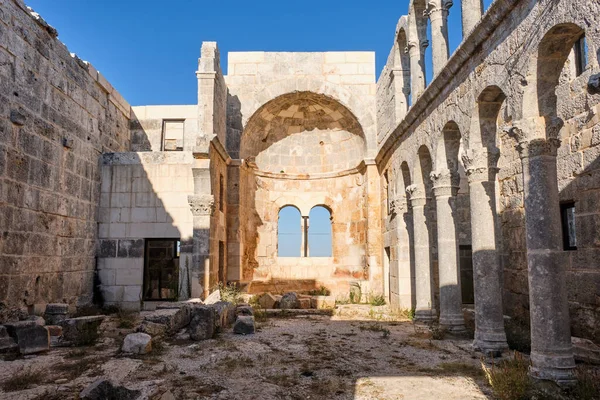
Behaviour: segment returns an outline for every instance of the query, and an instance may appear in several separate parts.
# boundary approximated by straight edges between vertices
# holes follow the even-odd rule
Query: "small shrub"
[[[600,399],[600,371],[594,370],[586,369],[579,367],[576,374],[578,382],[571,390],[571,394],[574,399],[583,400],[593,400]]]
[[[134,328],[136,321],[136,314],[132,312],[128,311],[120,310],[117,314],[118,328],[123,329],[130,329]]]
[[[39,372],[35,372],[30,369],[21,369],[1,384],[3,391],[8,392],[18,391],[27,389],[38,384],[42,383],[42,376]]]
[[[531,382],[528,373],[528,369],[529,363],[523,357],[521,353],[515,352],[512,360],[504,360],[497,365],[493,365],[488,368],[482,361],[482,368],[487,379],[496,397],[501,400],[520,400],[528,398],[528,393],[531,388]]]
[[[308,292],[309,295],[320,296],[329,296],[331,293],[331,291],[326,287],[322,285],[318,288],[320,289],[314,289]]]
[[[221,300],[236,304],[241,300],[241,290],[237,285],[233,283],[229,283],[226,285],[221,282],[220,281],[217,288],[220,292]]]
[[[375,296],[370,296],[370,300],[369,303],[373,306],[382,306],[386,304],[386,300],[384,295],[373,295]]]
[[[362,298],[362,289],[359,283],[355,282],[354,282],[350,284],[349,300],[351,304],[358,304],[361,302]]]

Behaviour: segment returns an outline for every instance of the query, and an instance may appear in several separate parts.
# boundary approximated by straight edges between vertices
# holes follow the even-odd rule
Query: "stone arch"
[[[411,75],[410,58],[408,52],[408,19],[406,16],[402,16],[399,21],[396,30],[394,49],[394,70],[396,71],[394,74],[394,79],[402,79],[401,85],[396,85],[396,96],[399,96],[400,100],[396,107],[396,111],[398,115],[404,116],[411,105]],[[397,117],[397,121],[401,120]]]
[[[283,95],[298,92],[310,92],[328,97],[338,102],[352,113],[356,118],[360,124],[365,134],[369,148],[376,147],[376,120],[374,111],[370,105],[364,103],[359,96],[354,95],[349,89],[343,86],[327,81],[325,77],[312,76],[309,78],[302,76],[296,76],[277,81],[270,84],[254,94],[254,101],[248,101],[243,104],[242,126],[246,126],[251,117],[262,107],[267,103]]]
[[[431,151],[427,145],[421,145],[418,149],[417,154],[414,160],[412,169],[413,173],[413,184],[423,187],[428,191],[432,188],[431,187],[429,176],[433,169],[433,159],[431,156]]]
[[[254,158],[259,170],[275,173],[314,174],[342,171],[357,167],[364,159],[367,148],[365,135],[361,125],[356,116],[347,108],[335,99],[328,96],[308,91],[289,93],[276,97],[259,108],[248,121],[241,139],[240,154],[242,158]]]
[[[302,215],[300,209],[296,206],[292,204],[287,204],[279,208],[278,212],[277,227],[277,253],[278,257],[300,257],[302,249]],[[282,227],[282,215],[284,220],[284,227]],[[293,222],[297,222],[296,227],[292,226]],[[297,216],[296,214],[293,210],[297,211]],[[282,231],[286,229],[286,233]]]
[[[309,213],[308,242],[308,255],[312,257],[316,256],[319,257],[333,257],[333,214],[331,208],[325,205],[317,204],[311,208]],[[315,219],[315,214],[320,209],[325,210],[328,214],[327,221],[319,219]],[[318,241],[319,249],[317,253],[315,251],[315,241]],[[326,232],[314,232],[316,226],[320,230],[328,231]]]
[[[452,173],[456,173],[459,168],[458,160],[462,137],[460,129],[456,121],[450,120],[445,125],[442,130],[438,140],[436,155],[437,162],[436,163],[437,168],[449,170]]]

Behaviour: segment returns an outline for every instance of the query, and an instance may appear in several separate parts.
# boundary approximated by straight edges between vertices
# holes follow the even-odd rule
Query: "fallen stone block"
[[[167,332],[172,335],[176,334],[180,330],[189,324],[191,319],[191,306],[186,305],[179,308],[171,309],[158,309],[144,315],[144,320],[167,326]]]
[[[68,304],[58,303],[52,303],[46,305],[44,316],[45,320],[48,325],[57,325],[68,318],[68,308],[69,308]]]
[[[263,309],[273,309],[278,307],[278,303],[279,303],[275,296],[269,293],[263,293],[265,294],[260,295],[257,300],[259,305]]]
[[[137,332],[145,333],[153,337],[162,337],[166,335],[168,331],[168,326],[166,325],[144,320],[136,329]]]
[[[9,335],[6,327],[1,325],[0,326],[0,355],[13,355],[19,353],[19,347],[14,339]]]
[[[5,324],[6,330],[9,336],[17,343],[20,353],[24,355],[37,353],[49,350],[50,338],[48,330],[45,327],[38,325],[35,321],[29,320]]]
[[[297,301],[299,301],[299,309],[310,309],[312,303],[310,298],[301,298]]]
[[[192,316],[189,326],[190,339],[195,340],[204,340],[213,338],[216,332],[215,325],[216,315],[214,307],[206,306],[196,306],[191,310]]]
[[[80,393],[79,398],[82,400],[105,400],[109,399],[128,400],[134,400],[140,397],[142,391],[136,390],[130,390],[123,386],[116,385],[109,380],[104,378],[99,378]]]
[[[236,334],[240,334],[244,335],[249,334],[255,334],[255,321],[253,316],[240,315],[238,316],[233,328],[233,332]]]
[[[244,315],[245,316],[252,316],[254,315],[254,311],[252,307],[248,305],[243,305],[245,306],[237,306],[236,310],[235,312],[236,316]]]
[[[47,325],[46,328],[48,331],[51,337],[55,336],[57,337],[62,336],[62,334],[63,330],[61,326],[57,325]]]
[[[336,303],[335,298],[334,296],[312,296],[311,299],[311,308],[320,309],[333,309],[336,307]]]
[[[46,323],[45,319],[39,316],[34,315],[27,317],[27,321],[32,321],[37,325],[41,326],[45,326],[46,324]]]
[[[204,304],[208,305],[210,304],[214,304],[220,301],[221,301],[220,289],[219,291],[218,289],[213,292],[204,300]]]
[[[226,328],[230,326],[235,322],[236,314],[236,306],[233,304],[225,301],[221,301],[216,303],[208,306],[214,308],[215,312],[215,328],[217,333],[222,331]]]
[[[587,363],[593,364],[600,365],[600,347],[590,340],[576,337],[571,337],[573,347],[574,355],[575,360]]]
[[[152,351],[152,339],[150,335],[143,333],[138,332],[129,334],[125,337],[122,348],[122,351],[126,353],[141,354],[146,354]]]
[[[95,343],[99,336],[98,329],[105,317],[106,316],[101,315],[97,316],[87,316],[67,319],[59,323],[63,330],[59,343],[64,346],[75,345],[89,345]]]
[[[282,309],[298,309],[300,308],[300,304],[298,296],[295,292],[291,292],[284,294],[279,303],[279,308]]]

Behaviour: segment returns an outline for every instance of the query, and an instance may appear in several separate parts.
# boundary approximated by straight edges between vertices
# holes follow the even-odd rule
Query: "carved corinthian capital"
[[[442,170],[434,171],[430,173],[430,178],[433,183],[433,189],[435,196],[455,196],[458,191],[460,181],[460,177],[457,172],[453,172],[447,169]]]
[[[491,181],[495,179],[495,174],[498,170],[495,166],[499,156],[499,152],[489,152],[484,148],[476,150],[470,148],[462,157],[462,161],[464,166],[468,181],[471,182]]]
[[[508,134],[518,142],[517,149],[521,159],[526,158],[546,155],[547,156],[556,156],[559,147],[561,142],[558,138],[559,132],[563,125],[563,121],[559,118],[552,118],[548,123],[543,118],[541,123],[535,119],[521,121],[517,121],[513,126],[507,129]],[[543,134],[546,137],[539,137]],[[539,133],[541,130],[543,133]]]
[[[412,207],[424,206],[427,200],[424,188],[413,184],[407,187],[406,190]]]
[[[215,203],[214,196],[209,194],[204,194],[200,195],[188,195],[188,201],[190,205],[193,216],[201,216],[212,215],[215,209]]]
[[[407,211],[407,206],[406,197],[400,195],[395,197],[390,201],[390,213],[393,214],[398,215],[403,213]]]

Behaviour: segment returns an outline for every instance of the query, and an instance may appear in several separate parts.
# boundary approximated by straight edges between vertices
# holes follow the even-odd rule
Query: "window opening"
[[[300,257],[303,246],[302,243],[302,221],[300,211],[296,208],[292,206],[285,206],[279,211],[278,226],[278,239],[277,248],[279,257]]]
[[[163,120],[163,151],[183,151],[184,141],[184,120]]]
[[[568,202],[560,205],[561,215],[561,221],[563,237],[563,246],[564,250],[576,250],[577,248],[576,232],[575,215],[575,202]]]
[[[324,206],[316,206],[310,211],[309,216],[310,225],[308,229],[308,256],[313,257],[332,257],[332,231],[331,214]]]
[[[222,212],[224,208],[224,181],[223,176],[221,173],[219,180],[219,210]]]
[[[584,72],[587,65],[587,44],[585,39],[585,35],[582,35],[575,43],[573,48],[575,57],[575,62],[576,76],[580,76]]]

